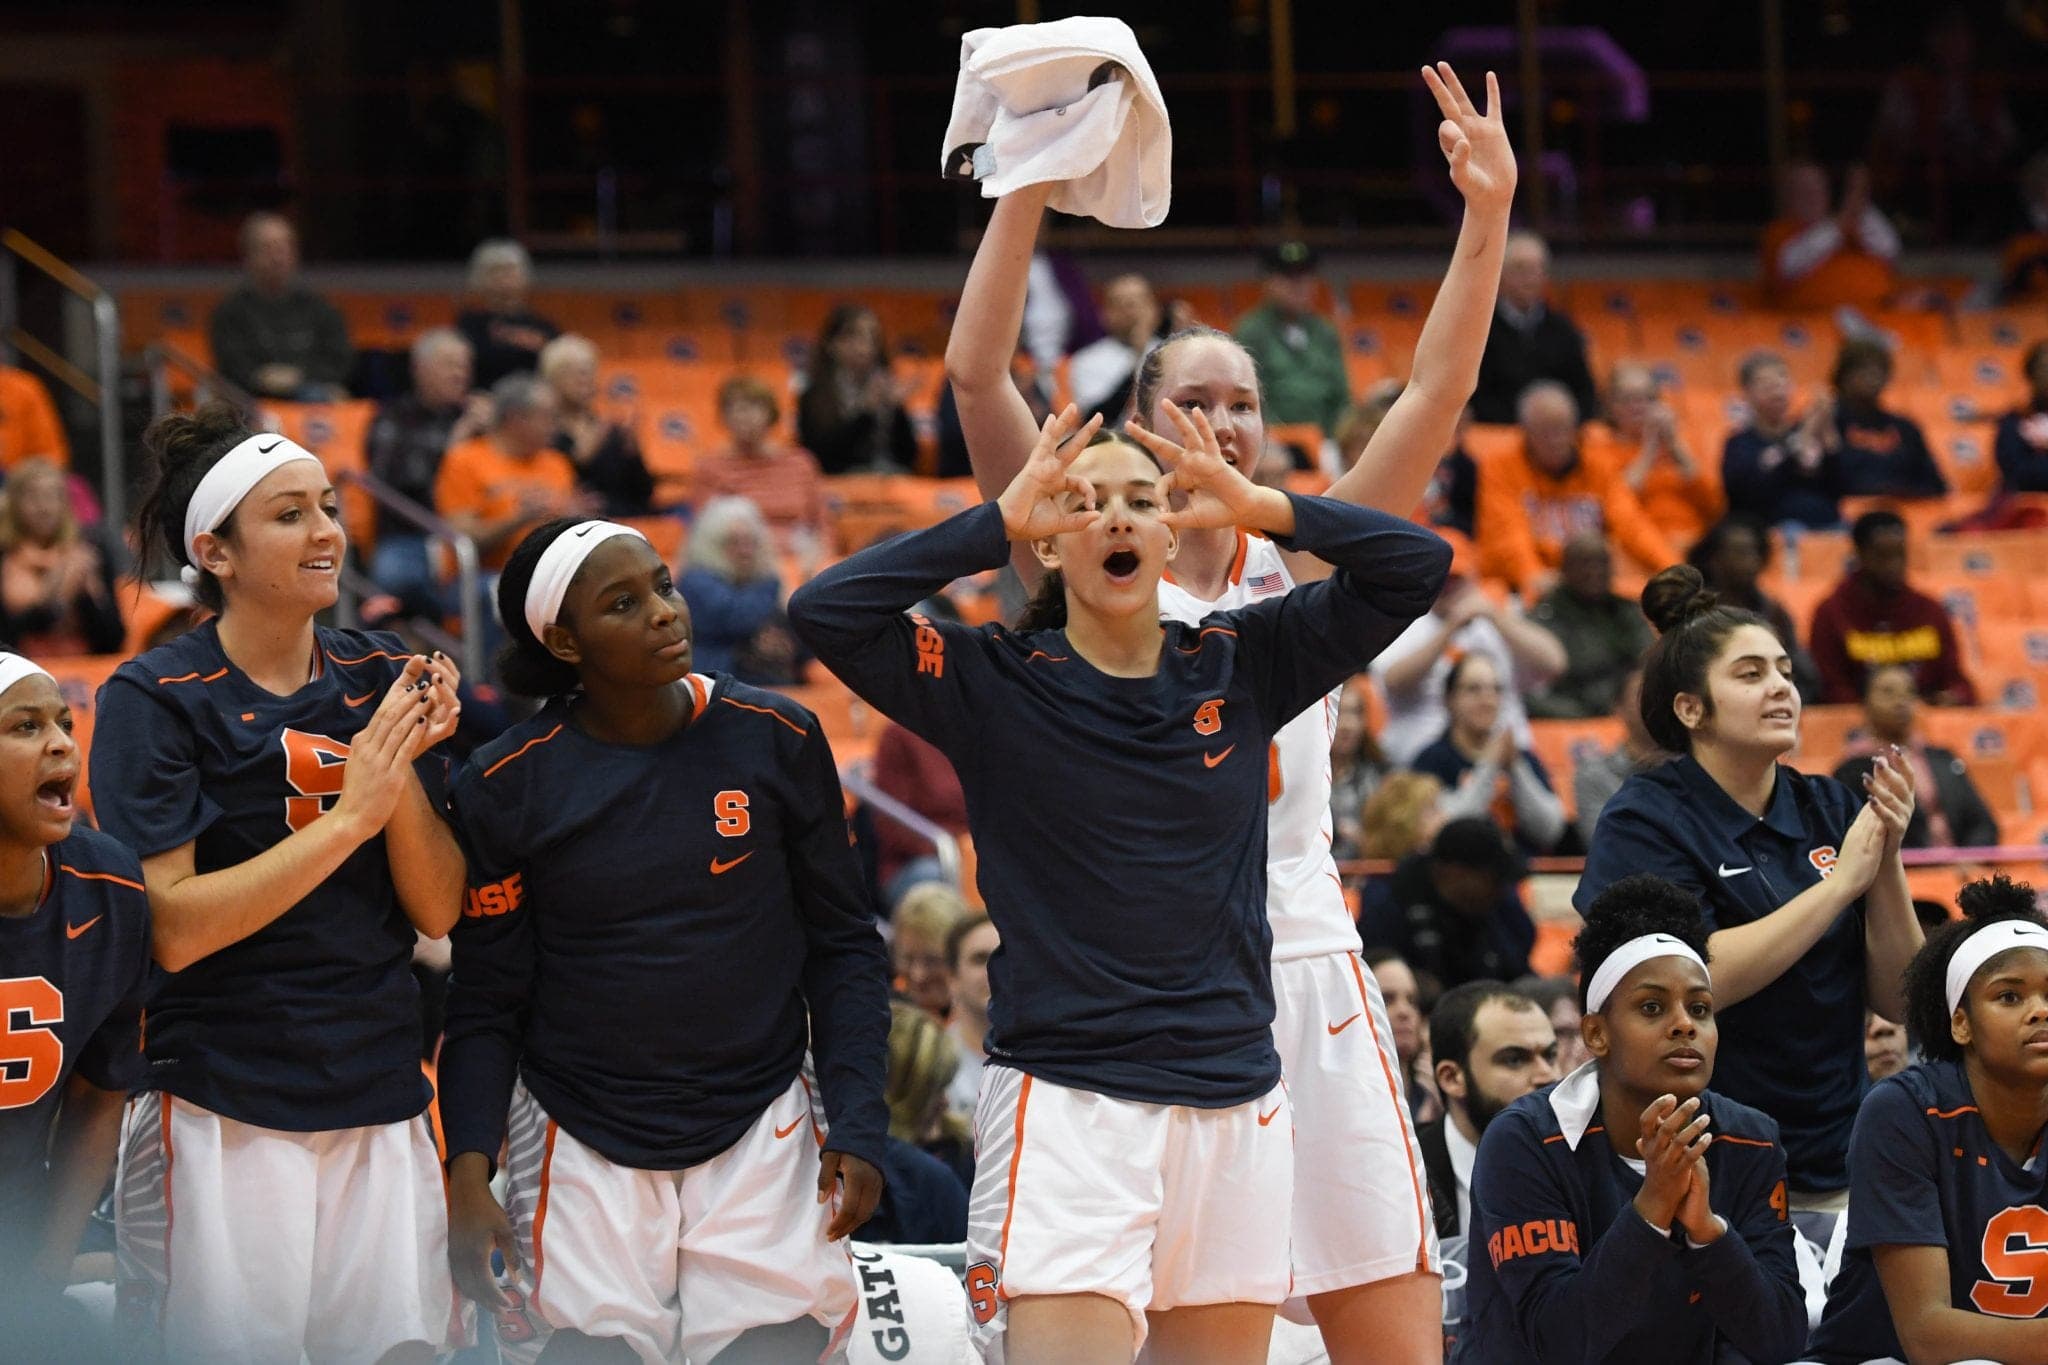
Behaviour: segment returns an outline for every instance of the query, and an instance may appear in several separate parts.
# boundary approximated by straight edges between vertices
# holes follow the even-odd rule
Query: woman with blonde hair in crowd
[[[798,649],[783,612],[784,588],[766,524],[758,509],[746,498],[715,498],[700,511],[688,546],[688,566],[676,582],[691,611],[697,663],[706,671],[729,671],[747,682],[771,685],[796,681]]]
[[[890,918],[892,955],[898,991],[936,1019],[944,1019],[950,1007],[952,985],[946,944],[952,928],[969,913],[965,901],[951,886],[938,882],[923,882],[910,889],[895,906]]]
[[[1360,855],[1366,859],[1396,862],[1430,843],[1443,821],[1441,802],[1445,788],[1440,780],[1429,774],[1403,770],[1389,774],[1363,806],[1360,816]]]
[[[34,457],[22,461],[10,474],[0,505],[0,638],[16,651],[39,659],[117,652],[124,638],[123,620],[102,551],[81,533],[70,504],[64,471],[46,459]]]
[[[957,1048],[944,1026],[919,1006],[900,998],[891,1002],[886,1098],[890,1126],[884,1149],[885,1190],[873,1216],[863,1227],[862,1237],[870,1242],[923,1244],[960,1242],[966,1237],[967,1193],[973,1174],[973,1139],[969,1123],[948,1111],[946,1094],[959,1062]]]
[[[629,426],[609,420],[597,411],[599,355],[596,345],[581,335],[566,334],[549,341],[539,353],[538,374],[557,397],[559,430],[552,444],[573,461],[579,486],[603,498],[602,515],[614,518],[646,515],[651,509],[654,486],[636,435]]]

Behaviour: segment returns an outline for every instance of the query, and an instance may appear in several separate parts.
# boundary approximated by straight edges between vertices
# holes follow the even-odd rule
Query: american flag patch
[[[1253,597],[1277,594],[1285,590],[1284,578],[1279,570],[1248,576],[1245,581]]]

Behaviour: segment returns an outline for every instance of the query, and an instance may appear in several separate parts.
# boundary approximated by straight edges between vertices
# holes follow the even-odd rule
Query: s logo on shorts
[[[965,1282],[973,1316],[977,1324],[985,1325],[993,1319],[998,1309],[998,1278],[995,1266],[988,1262],[979,1262],[967,1268]]]

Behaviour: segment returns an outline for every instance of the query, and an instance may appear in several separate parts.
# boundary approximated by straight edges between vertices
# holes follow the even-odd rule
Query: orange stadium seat
[[[835,678],[823,682],[778,688],[817,716],[839,765],[843,767],[870,758],[885,721]]]
[[[1791,576],[1803,581],[1833,583],[1839,582],[1853,557],[1853,548],[1847,531],[1808,531],[1800,534],[1792,544],[1786,559]]]
[[[1793,756],[1796,767],[1806,772],[1831,773],[1840,761],[1840,756],[1849,739],[1863,728],[1863,714],[1860,706],[1844,704],[1818,704],[1803,708],[1800,724],[1800,743]]]
[[[1994,576],[1927,574],[1917,584],[1920,590],[1940,600],[1955,621],[1959,633],[1972,635],[1979,625],[1995,621],[2027,621],[2032,613],[2030,586],[2026,580]]]
[[[2048,530],[2019,530],[2015,531],[1969,532],[1923,538],[1911,546],[1915,572],[2022,578],[2048,571]]]
[[[1975,659],[1986,671],[2011,675],[2030,675],[2048,679],[2048,627],[2031,621],[1983,623],[1974,633]]]
[[[1568,818],[1576,818],[1575,771],[1580,762],[1594,759],[1622,742],[1625,732],[1622,722],[1616,717],[1601,717],[1585,720],[1537,720],[1531,722],[1531,750],[1548,771],[1552,785],[1563,804]]]
[[[360,472],[366,469],[366,435],[377,405],[369,400],[348,400],[334,403],[303,403],[267,400],[258,411],[257,421],[261,429],[276,431],[292,439],[320,458],[332,478],[346,471]],[[365,555],[374,544],[375,503],[361,488],[344,488],[341,497],[343,518],[351,541]]]

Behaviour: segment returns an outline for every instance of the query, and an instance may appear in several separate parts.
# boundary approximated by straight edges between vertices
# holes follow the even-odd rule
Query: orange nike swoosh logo
[[[66,929],[67,938],[75,940],[88,931],[102,919],[103,914],[81,924],[73,926],[67,924]]]
[[[1235,745],[1233,744],[1220,753],[1212,755],[1204,753],[1204,763],[1207,768],[1213,769],[1226,759],[1234,751]]]
[[[357,707],[371,699],[375,694],[374,690],[355,697],[344,697],[345,705],[352,708]]]
[[[1342,1022],[1327,1025],[1328,1031],[1331,1036],[1335,1036],[1339,1034],[1360,1018],[1362,1014],[1356,1013]]]
[[[710,873],[715,876],[721,875],[744,862],[753,855],[753,850],[729,861],[714,858],[710,863]]]
[[[774,1134],[777,1139],[784,1139],[791,1135],[803,1122],[803,1117],[793,1121],[786,1127],[776,1129]]]
[[[1258,1123],[1262,1126],[1268,1126],[1273,1118],[1278,1114],[1283,1106],[1276,1105],[1271,1111],[1258,1116]]]

